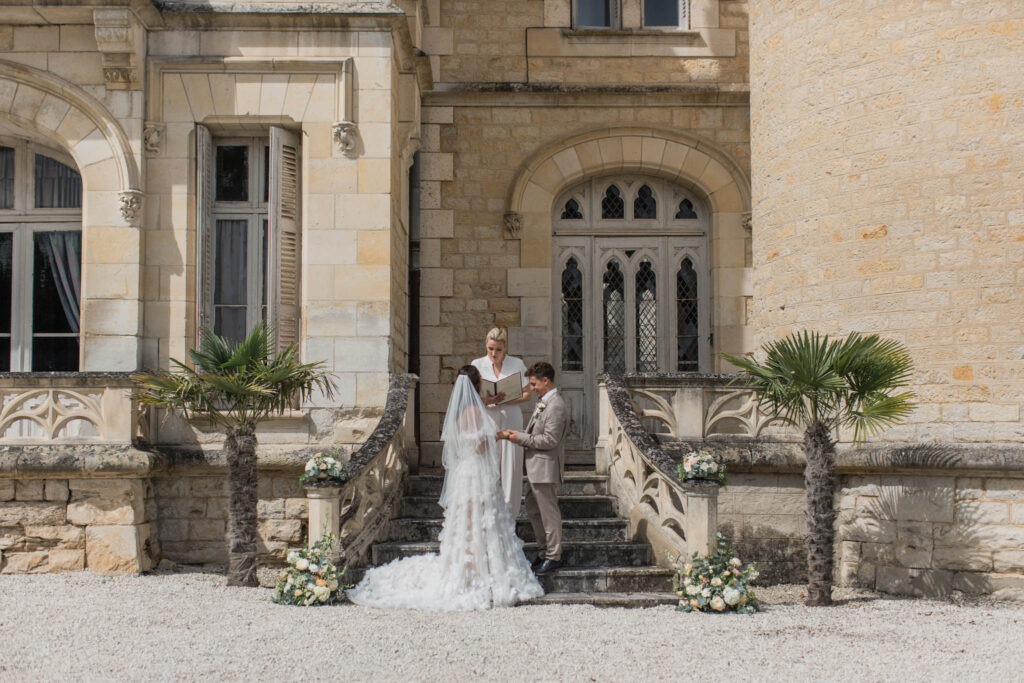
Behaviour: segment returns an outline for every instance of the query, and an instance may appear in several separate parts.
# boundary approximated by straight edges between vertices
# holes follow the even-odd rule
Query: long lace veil
[[[441,507],[447,508],[451,492],[449,484],[452,475],[460,460],[468,457],[483,458],[486,465],[493,468],[496,477],[499,458],[499,448],[495,439],[496,425],[487,413],[485,406],[476,389],[468,376],[459,375],[454,386],[443,424],[441,438],[443,442],[442,463],[445,469],[445,477],[440,500]]]

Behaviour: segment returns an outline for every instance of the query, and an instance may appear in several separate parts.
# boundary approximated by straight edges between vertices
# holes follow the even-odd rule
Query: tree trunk
[[[807,606],[826,606],[832,604],[831,593],[833,581],[834,548],[834,525],[836,517],[834,502],[836,485],[835,470],[835,445],[826,426],[819,424],[807,428],[804,435],[806,506],[808,569]]]
[[[229,554],[228,586],[258,586],[256,563],[258,537],[257,488],[258,480],[256,454],[257,439],[251,430],[239,429],[228,434],[224,448],[228,463],[229,505],[229,521],[228,532]]]

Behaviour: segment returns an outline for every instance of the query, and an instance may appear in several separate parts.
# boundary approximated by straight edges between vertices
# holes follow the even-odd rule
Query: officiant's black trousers
[[[535,535],[536,540],[541,549],[541,555],[546,559],[560,562],[562,554],[562,519],[557,497],[559,484],[537,484],[530,482],[525,498],[525,507]]]

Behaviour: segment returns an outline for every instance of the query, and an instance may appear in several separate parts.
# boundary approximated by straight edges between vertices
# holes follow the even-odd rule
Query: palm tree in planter
[[[294,344],[275,354],[270,329],[261,322],[244,341],[234,344],[205,327],[200,334],[200,348],[189,352],[195,368],[171,358],[172,370],[161,370],[133,376],[137,384],[135,398],[143,403],[183,412],[187,420],[192,415],[207,419],[225,432],[224,450],[227,458],[229,491],[229,585],[257,586],[256,561],[258,536],[256,434],[257,425],[273,414],[280,414],[294,405],[296,398],[306,401],[317,389],[329,398],[333,396],[333,383],[322,362],[306,364],[298,362]]]
[[[899,422],[914,410],[913,393],[896,391],[908,385],[914,367],[905,347],[897,341],[852,333],[845,339],[834,339],[805,331],[763,345],[765,360],[761,363],[750,357],[723,356],[740,369],[741,378],[758,393],[760,410],[803,427],[804,475],[807,500],[806,508],[808,567],[807,606],[831,605],[835,509],[835,434],[838,427],[853,428],[854,441],[861,442],[868,436]]]

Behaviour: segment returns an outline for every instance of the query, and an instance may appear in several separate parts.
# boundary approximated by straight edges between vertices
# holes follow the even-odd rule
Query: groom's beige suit
[[[537,403],[545,407],[541,410],[536,410],[524,431],[518,433],[517,443],[524,448],[524,466],[529,485],[525,499],[525,507],[543,558],[557,561],[561,560],[562,548],[561,544],[562,526],[557,494],[564,470],[564,438],[568,421],[566,406],[557,389],[552,389]]]

